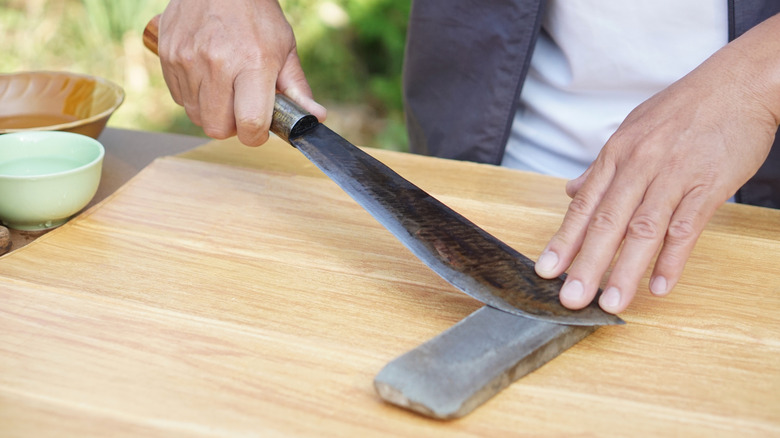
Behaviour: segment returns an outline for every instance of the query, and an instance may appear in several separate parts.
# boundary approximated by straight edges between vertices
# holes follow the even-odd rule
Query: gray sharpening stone
[[[464,416],[518,379],[538,368],[594,331],[598,327],[561,325],[517,316],[486,306],[476,311],[454,326],[422,345],[397,358],[385,366],[375,378],[374,385],[379,395],[388,402],[436,419],[452,419]]]

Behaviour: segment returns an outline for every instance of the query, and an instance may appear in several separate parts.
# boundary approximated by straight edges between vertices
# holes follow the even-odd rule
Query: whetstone
[[[593,326],[573,326],[550,323],[514,315],[486,306],[481,308],[433,339],[397,358],[385,366],[375,378],[374,385],[380,396],[388,402],[436,419],[452,419],[464,416],[518,379],[538,368],[597,329]]]

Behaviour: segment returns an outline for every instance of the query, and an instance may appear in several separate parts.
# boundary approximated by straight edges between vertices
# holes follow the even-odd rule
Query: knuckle
[[[193,51],[186,47],[181,47],[167,46],[163,52],[161,47],[160,54],[161,59],[164,59],[173,66],[182,69],[187,69],[192,68],[195,64],[196,55]]]
[[[240,63],[246,57],[242,55],[238,56],[221,45],[212,45],[209,46],[205,45],[200,48],[198,56],[205,64],[211,73],[215,75],[227,72],[231,72],[236,69],[236,65]]]
[[[667,243],[675,244],[679,244],[691,241],[696,238],[696,228],[693,220],[689,218],[678,218],[671,221],[667,231]]]
[[[262,145],[268,141],[270,137],[268,133],[245,134],[239,133],[238,137],[242,144],[249,146],[258,146]]]
[[[203,129],[204,133],[208,136],[215,139],[225,139],[230,137],[234,134],[233,130],[226,126],[204,126]]]
[[[195,68],[197,64],[195,55],[190,53],[183,53],[176,57],[173,61],[177,66],[186,71],[189,71]]]
[[[281,67],[281,63],[278,58],[274,53],[262,49],[258,47],[245,47],[238,57],[232,53],[228,54],[229,58],[226,60],[235,64],[235,70],[240,71],[259,72],[263,73],[277,70]]]
[[[589,216],[593,209],[592,204],[589,199],[581,195],[580,192],[572,199],[568,208],[570,216],[571,215],[579,217],[585,217]]]
[[[658,223],[651,217],[645,215],[641,215],[635,217],[630,221],[626,231],[626,237],[630,239],[643,240],[649,240],[647,241],[658,240],[661,236],[661,234]]]
[[[604,231],[607,232],[615,231],[619,225],[619,214],[615,211],[608,209],[599,209],[593,216],[589,225],[589,230],[600,232]]]
[[[183,106],[188,117],[194,124],[198,126],[202,126],[200,115],[200,111],[199,107],[188,104],[185,102]]]
[[[239,140],[244,144],[250,146],[258,146],[264,144],[269,138],[268,128],[263,126],[257,119],[252,119],[246,123],[240,122],[237,123],[237,132]]]
[[[233,60],[225,56],[220,53],[212,53],[204,58],[208,69],[211,74],[215,76],[219,75],[226,72],[230,72]]]
[[[256,116],[239,116],[236,120],[236,124],[237,128],[241,131],[249,132],[268,131],[270,125],[262,117]]]

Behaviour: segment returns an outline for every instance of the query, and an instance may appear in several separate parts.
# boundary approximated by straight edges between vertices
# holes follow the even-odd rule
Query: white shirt
[[[686,74],[727,43],[728,35],[727,0],[550,0],[523,90],[502,165],[572,179],[583,173],[609,138],[632,109]]]

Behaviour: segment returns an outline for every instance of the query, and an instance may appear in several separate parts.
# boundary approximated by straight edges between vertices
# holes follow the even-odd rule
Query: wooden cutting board
[[[373,219],[293,149],[277,140],[258,149],[244,148],[234,141],[214,142],[184,155],[157,160],[106,201],[29,245],[0,258],[0,436],[502,436],[513,434],[610,436],[768,436],[780,434],[780,212],[744,206],[726,205],[705,231],[677,288],[668,299],[652,299],[643,285],[634,305],[623,316],[627,326],[602,328],[542,368],[519,381],[467,417],[453,422],[436,422],[383,403],[373,391],[372,378],[388,361],[430,339],[480,307],[479,303],[451,287],[422,264]],[[567,203],[562,180],[487,166],[379,151],[370,151],[394,169],[520,251],[534,259],[559,224]]]

